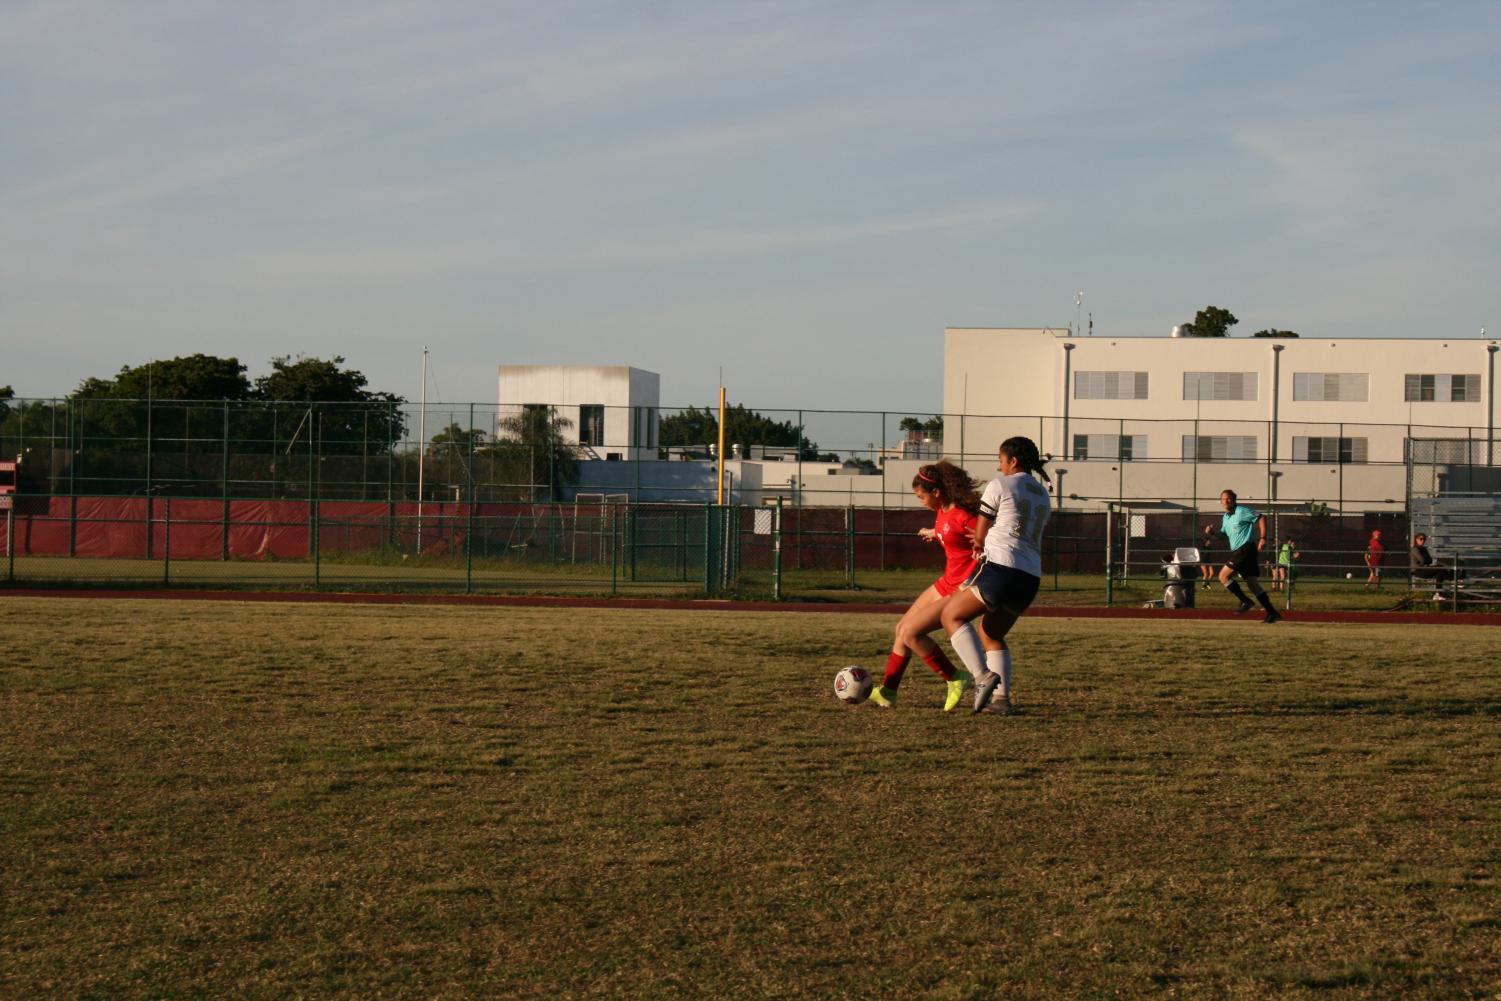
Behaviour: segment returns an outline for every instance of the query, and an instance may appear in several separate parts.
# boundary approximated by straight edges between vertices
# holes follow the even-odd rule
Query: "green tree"
[[[815,459],[819,455],[817,445],[801,434],[801,429],[788,421],[776,421],[741,405],[726,407],[726,447],[739,444],[744,451],[755,445],[797,448],[803,459]],[[661,418],[658,441],[664,446],[695,447],[707,449],[718,444],[718,419],[715,410],[690,407],[680,413]]]
[[[577,448],[564,433],[574,426],[571,421],[559,415],[554,407],[543,405],[524,405],[518,412],[503,418],[498,422],[494,452],[512,477],[523,477],[531,501],[538,499],[537,494],[544,490],[548,501],[560,500],[564,486],[577,482],[579,471]]]
[[[87,377],[70,397],[78,406],[86,426],[93,434],[118,439],[145,439],[149,427],[151,438],[181,443],[192,437],[194,423],[203,432],[213,423],[223,423],[216,419],[223,400],[240,401],[251,396],[251,386],[245,375],[245,366],[234,358],[222,358],[199,353],[122,367],[114,378]],[[218,402],[219,408],[194,407],[191,403]]]
[[[266,403],[299,403],[306,407],[307,425],[315,435],[319,450],[325,453],[364,454],[383,454],[393,450],[404,437],[407,425],[401,406],[406,400],[398,395],[368,390],[366,377],[359,371],[342,367],[346,359],[341,356],[325,359],[304,356],[272,358],[270,373],[255,380],[254,395]],[[278,431],[275,437],[280,438],[282,420],[277,420]]]
[[[199,483],[221,478],[225,401],[243,401],[251,395],[251,385],[239,360],[197,353],[122,367],[113,378],[91,377],[84,379],[68,399],[77,446],[73,472],[94,490],[113,493],[164,489],[176,493],[193,493]]]
[[[1240,321],[1230,312],[1220,307],[1210,305],[1198,311],[1191,323],[1181,325],[1184,336],[1209,337],[1227,337],[1229,328]]]
[[[260,399],[284,401],[363,402],[371,395],[366,391],[367,379],[360,371],[342,367],[346,359],[342,356],[325,359],[298,355],[295,359],[290,356],[278,356],[271,360],[271,372],[255,380],[255,392]]]
[[[446,454],[469,455],[484,448],[487,438],[486,433],[480,429],[463,429],[456,423],[450,423],[446,428],[431,437],[429,445],[429,454]]]
[[[915,417],[909,416],[903,418],[899,423],[899,429],[905,432],[921,432],[941,436],[944,425],[943,416],[934,416],[926,420]]]
[[[1291,330],[1271,329],[1263,329],[1252,334],[1254,338],[1298,338],[1300,335],[1296,332]]]
[[[247,368],[234,357],[224,358],[197,353],[192,355],[150,361],[142,365],[123,367],[112,380],[86,379],[74,397],[177,401],[214,401],[247,399],[251,394],[251,385],[245,374]]]

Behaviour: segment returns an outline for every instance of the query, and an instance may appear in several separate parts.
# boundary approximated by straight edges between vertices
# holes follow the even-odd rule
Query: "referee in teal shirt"
[[[1220,581],[1240,603],[1235,614],[1243,614],[1253,608],[1254,604],[1234,577],[1238,574],[1255,596],[1256,600],[1266,611],[1264,622],[1273,623],[1281,618],[1259,581],[1259,553],[1266,543],[1266,518],[1252,508],[1238,504],[1236,492],[1227,489],[1221,493],[1220,498],[1224,513],[1218,531],[1226,537],[1230,553],[1219,574]],[[1205,530],[1212,530],[1213,526],[1207,526]]]

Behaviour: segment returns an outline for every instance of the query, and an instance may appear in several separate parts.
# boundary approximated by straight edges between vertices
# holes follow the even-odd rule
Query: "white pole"
[[[425,455],[427,438],[425,432],[428,349],[424,345],[422,357],[422,386],[420,398],[419,423],[419,467],[416,551],[420,557],[422,550],[422,536],[424,505],[425,475]]]

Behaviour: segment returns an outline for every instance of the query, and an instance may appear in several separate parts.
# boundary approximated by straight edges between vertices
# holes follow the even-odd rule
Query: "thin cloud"
[[[333,145],[338,136],[326,133],[261,142],[191,154],[178,160],[166,155],[163,162],[117,157],[84,166],[67,175],[5,194],[0,204],[6,204],[8,213],[27,213],[39,224],[49,224],[61,218],[110,210],[124,210],[190,190],[260,175]]]

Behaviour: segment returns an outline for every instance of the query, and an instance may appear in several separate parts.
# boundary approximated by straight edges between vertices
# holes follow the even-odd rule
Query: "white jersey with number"
[[[992,519],[993,523],[985,538],[985,555],[989,562],[1014,568],[1040,578],[1042,574],[1041,551],[1044,529],[1051,511],[1051,497],[1045,488],[1028,473],[1000,476],[988,483],[981,497],[980,514]]]

